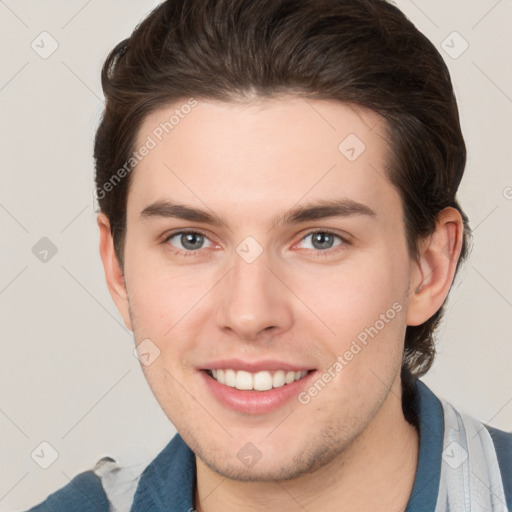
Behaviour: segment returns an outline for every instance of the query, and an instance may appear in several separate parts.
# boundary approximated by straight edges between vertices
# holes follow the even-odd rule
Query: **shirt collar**
[[[415,406],[418,414],[420,443],[417,468],[413,487],[410,499],[405,512],[435,512],[439,489],[444,432],[444,418],[441,402],[423,382],[418,380]]]

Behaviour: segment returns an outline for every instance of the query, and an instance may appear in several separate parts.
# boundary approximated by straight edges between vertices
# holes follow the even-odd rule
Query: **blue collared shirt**
[[[196,481],[196,469],[195,456],[178,433],[150,464],[144,470],[138,482],[130,512],[190,512],[194,510],[194,501]],[[405,512],[435,512],[440,490],[441,472],[443,457],[443,440],[445,436],[445,419],[441,402],[424,383],[418,381],[415,407],[418,413],[420,440],[418,463],[412,492]],[[93,471],[88,471],[77,476],[66,486],[50,496],[41,504],[33,508],[28,512],[109,512],[109,504],[100,480]],[[485,426],[490,435],[496,453],[503,486],[507,510],[512,511],[512,434],[503,432],[491,427]],[[449,512],[450,504],[442,509]]]

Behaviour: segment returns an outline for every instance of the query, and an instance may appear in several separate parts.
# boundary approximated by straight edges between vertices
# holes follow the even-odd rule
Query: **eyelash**
[[[304,234],[295,245],[303,241],[306,237],[317,233],[328,234],[338,238],[342,242],[332,248],[323,250],[305,249],[309,251],[313,251],[315,257],[324,257],[332,255],[333,253],[344,249],[351,244],[346,238],[340,235],[340,234],[328,229],[313,229]],[[173,232],[165,237],[162,243],[168,247],[172,247],[171,251],[176,255],[188,257],[200,256],[200,250],[182,250],[174,248],[168,243],[170,239],[178,235],[183,235],[189,233],[198,234],[211,241],[208,235],[200,230],[197,229],[193,230],[182,230]]]
[[[211,241],[208,235],[202,231],[197,229],[183,230],[176,231],[171,233],[165,237],[162,243],[167,247],[171,248],[170,250],[175,254],[180,256],[189,257],[195,257],[200,256],[200,250],[184,250],[178,249],[174,247],[169,244],[169,240],[178,235],[190,234],[198,234]]]
[[[332,235],[340,240],[340,244],[337,245],[332,248],[323,250],[313,249],[305,249],[309,251],[313,251],[314,257],[327,257],[331,256],[341,250],[345,250],[344,249],[351,244],[347,239],[338,233],[328,229],[314,229],[309,231],[303,235],[298,243],[302,242],[305,238],[313,234],[319,233]]]

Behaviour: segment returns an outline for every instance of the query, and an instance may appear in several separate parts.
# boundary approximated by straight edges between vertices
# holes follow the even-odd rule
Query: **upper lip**
[[[282,361],[274,360],[246,361],[238,359],[225,359],[221,360],[217,360],[206,363],[200,368],[204,370],[227,369],[240,370],[255,373],[261,371],[276,371],[280,370],[293,371],[306,371],[314,369],[310,366],[290,363]]]

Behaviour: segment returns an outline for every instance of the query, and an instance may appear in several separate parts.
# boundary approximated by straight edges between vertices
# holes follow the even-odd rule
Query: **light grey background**
[[[151,394],[133,353],[133,342],[108,294],[98,253],[98,234],[94,214],[92,140],[102,108],[100,69],[106,54],[159,2],[155,0],[83,1],[0,0],[0,152],[1,172],[0,205],[1,238],[0,297],[2,353],[0,379],[0,511],[20,510],[36,503],[108,454],[124,464],[152,459],[175,432]],[[439,339],[437,363],[424,380],[441,396],[478,419],[508,431],[512,430],[512,342],[512,275],[510,268],[512,241],[512,177],[509,154],[512,143],[512,2],[508,0],[439,0],[421,1],[402,0],[397,3],[440,50],[451,69],[470,157],[460,196],[475,231],[473,253],[454,286]],[[35,245],[45,236],[58,248],[44,263],[32,252]],[[47,470],[37,465],[51,462],[52,449],[40,442],[48,442],[59,456]],[[59,46],[47,59],[39,55],[52,49],[53,39]]]

